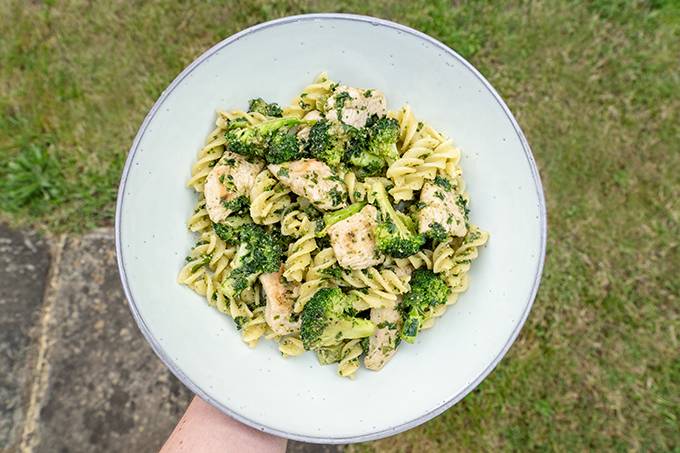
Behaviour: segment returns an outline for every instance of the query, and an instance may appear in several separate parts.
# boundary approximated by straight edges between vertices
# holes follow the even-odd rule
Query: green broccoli
[[[266,116],[275,117],[282,117],[283,113],[282,109],[278,104],[274,103],[268,103],[261,98],[256,98],[249,101],[249,105],[248,112],[256,112]]]
[[[446,303],[450,289],[441,277],[430,270],[422,269],[418,269],[413,272],[410,282],[411,289],[404,296],[400,306],[404,322],[401,334],[401,338],[408,343],[413,343],[419,331],[424,320],[425,313],[428,308]]]
[[[428,229],[425,233],[426,238],[431,240],[436,243],[445,241],[449,235],[447,230],[441,224],[437,222],[429,223]]]
[[[317,350],[339,344],[342,340],[368,337],[374,333],[375,325],[369,320],[354,317],[347,313],[352,307],[352,299],[344,294],[339,288],[323,288],[318,290],[306,304],[301,314],[301,337],[305,350]]]
[[[326,228],[351,216],[359,212],[366,206],[366,202],[358,202],[360,203],[355,203],[345,208],[325,214],[323,218],[324,222]]]
[[[346,153],[346,160],[355,167],[359,167],[363,176],[374,176],[381,173],[386,165],[386,161],[383,158],[369,152],[365,149],[357,148],[353,148],[353,150],[348,150]]]
[[[345,160],[361,170],[364,176],[372,176],[381,173],[384,167],[399,158],[396,143],[399,133],[399,126],[397,121],[390,118],[373,115],[369,120],[366,127],[358,129],[349,127]]]
[[[271,137],[267,151],[264,156],[267,162],[271,164],[278,164],[303,158],[299,142],[295,134],[281,130],[280,130],[275,133]]]
[[[410,217],[400,212],[395,211],[388,198],[388,195],[383,185],[380,181],[375,181],[372,186],[372,190],[375,198],[375,202],[380,212],[381,221],[377,226],[375,230],[376,243],[378,250],[388,255],[398,258],[405,258],[418,252],[426,240],[422,235],[417,234],[413,222]]]
[[[340,163],[344,153],[346,138],[343,129],[341,125],[331,123],[327,120],[323,119],[318,121],[311,127],[306,144],[306,150],[308,154],[315,158],[325,162],[330,166],[335,167]]]
[[[228,244],[231,245],[238,243],[239,239],[239,231],[244,225],[252,223],[252,221],[249,216],[245,215],[246,216],[231,216],[219,223],[213,223],[213,228],[217,236]]]
[[[229,200],[223,200],[222,204],[231,214],[242,215],[247,213],[250,205],[250,201],[248,197],[244,195],[241,195],[236,198]]]
[[[399,125],[396,119],[385,117],[378,118],[372,117],[367,126],[369,131],[368,152],[373,155],[384,159],[389,163],[394,162],[399,157],[396,145],[399,135]]]
[[[304,120],[290,117],[277,118],[253,125],[239,126],[230,127],[225,133],[227,149],[231,151],[251,158],[256,157],[262,158],[266,155],[272,138],[275,134],[282,133],[288,133],[293,126],[306,123]]]
[[[276,231],[269,232],[261,226],[254,224],[244,224],[239,231],[239,245],[229,273],[221,285],[225,294],[230,298],[238,297],[243,290],[250,286],[261,273],[277,272],[280,268],[283,252],[283,242]]]

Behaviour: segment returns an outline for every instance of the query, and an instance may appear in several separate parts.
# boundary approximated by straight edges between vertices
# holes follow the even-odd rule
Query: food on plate
[[[206,298],[208,303],[232,318],[247,344],[254,347],[262,337],[277,341],[283,356],[296,356],[310,350],[322,364],[337,364],[339,375],[353,378],[362,361],[366,369],[381,370],[400,348],[411,347],[423,329],[430,328],[468,286],[468,270],[489,235],[470,222],[469,200],[459,163],[461,155],[451,140],[415,117],[409,106],[390,112],[383,92],[337,84],[322,74],[286,108],[258,97],[250,100],[248,111],[220,111],[215,126],[191,171],[188,185],[198,193],[198,201],[187,225],[198,237],[177,280]]]

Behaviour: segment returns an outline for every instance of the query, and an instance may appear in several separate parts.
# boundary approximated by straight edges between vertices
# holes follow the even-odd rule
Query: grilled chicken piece
[[[366,368],[376,371],[380,370],[390,359],[396,351],[398,335],[401,328],[401,317],[398,311],[393,308],[372,308],[370,314],[370,320],[375,324],[377,328],[375,332],[369,339],[368,351],[364,359],[364,364]]]
[[[293,302],[296,296],[294,288],[288,284],[282,283],[282,269],[277,272],[262,274],[259,278],[266,296],[265,316],[265,320],[274,333],[278,335],[286,335],[299,331],[300,325],[300,320],[294,322],[290,320],[293,309]]]
[[[243,195],[247,197],[257,175],[264,165],[247,162],[241,155],[226,151],[216,165],[212,168],[207,177],[204,190],[208,215],[213,222],[218,223],[230,215],[232,211],[224,206],[224,202],[231,201]]]
[[[418,227],[420,233],[425,233],[436,224],[441,225],[450,236],[464,237],[467,232],[464,204],[464,202],[459,194],[450,188],[446,188],[431,182],[426,182],[421,190],[420,200],[425,206],[418,213]]]
[[[369,117],[374,114],[383,116],[387,113],[385,97],[383,93],[379,91],[370,89],[366,90],[341,85],[336,88],[333,95],[328,98],[325,108],[326,112],[326,118],[333,121],[341,121],[346,124],[359,128],[364,127]]]
[[[378,210],[372,205],[367,205],[359,212],[330,226],[327,230],[334,253],[340,266],[352,269],[364,269],[380,263],[384,260],[384,256],[376,249],[374,232]]]
[[[282,183],[298,195],[306,198],[317,208],[323,210],[336,210],[346,206],[347,192],[346,187],[341,179],[323,162],[313,159],[303,159],[297,161],[293,161],[280,164],[270,164],[268,168]]]

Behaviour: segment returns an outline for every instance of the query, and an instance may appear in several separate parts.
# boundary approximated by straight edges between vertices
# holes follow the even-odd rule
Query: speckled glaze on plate
[[[365,16],[338,14],[316,14],[283,18],[251,27],[217,44],[188,66],[165,90],[144,121],[134,141],[125,166],[118,195],[116,219],[116,245],[122,282],[135,320],[157,355],[190,389],[226,413],[258,429],[297,440],[325,443],[360,442],[396,434],[433,418],[463,398],[491,372],[515,340],[529,312],[539,284],[545,252],[546,214],[540,178],[524,135],[503,100],[474,67],[445,45],[422,33],[399,24]],[[185,187],[196,154],[214,125],[216,109],[246,108],[248,98],[259,96],[285,105],[323,69],[331,78],[353,86],[377,88],[385,92],[390,110],[408,102],[417,116],[452,138],[463,151],[462,166],[470,197],[472,220],[492,235],[472,267],[470,288],[433,328],[420,335],[415,345],[403,344],[393,360],[379,373],[361,369],[354,381],[337,377],[335,367],[320,367],[313,354],[283,360],[274,343],[264,340],[253,350],[242,342],[232,320],[206,305],[204,299],[174,282],[185,254],[195,240],[185,227],[197,195]]]

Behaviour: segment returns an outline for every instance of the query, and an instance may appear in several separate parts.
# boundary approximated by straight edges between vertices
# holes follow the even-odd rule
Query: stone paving
[[[120,284],[116,264],[112,229],[101,229],[81,237],[61,237],[48,240],[14,231],[0,224],[0,357],[4,371],[0,377],[0,451],[69,452],[142,452],[158,450],[193,396],[164,366],[146,343],[130,315]],[[289,442],[288,452],[317,452],[332,453],[342,451],[341,447]]]

